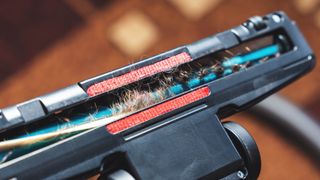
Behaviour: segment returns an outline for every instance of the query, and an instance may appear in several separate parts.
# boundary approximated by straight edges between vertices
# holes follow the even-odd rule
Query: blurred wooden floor
[[[243,1],[231,0],[200,0],[195,3],[190,0],[143,1],[133,0],[128,1],[78,0],[67,0],[51,1],[30,0],[26,1],[0,1],[0,8],[0,88],[0,108],[26,100],[105,72],[175,47],[184,44],[191,42],[237,25],[243,22],[249,17],[255,15],[261,15],[278,10],[284,10],[291,18],[296,20],[299,26],[317,55],[320,56],[320,44],[319,40],[320,24],[320,8],[318,0],[281,0],[262,0],[258,1],[252,0]],[[262,170],[260,179],[320,179],[320,171],[305,153],[271,126],[248,114],[244,113],[228,119],[236,120],[245,126],[252,134],[256,140],[260,149],[262,157]],[[320,68],[318,64],[312,72],[280,92],[282,94],[316,117],[320,119],[320,99],[319,92]]]

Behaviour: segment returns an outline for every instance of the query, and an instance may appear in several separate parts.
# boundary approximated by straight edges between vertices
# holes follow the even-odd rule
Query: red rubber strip
[[[146,66],[132,71],[122,75],[109,79],[103,81],[92,85],[87,89],[87,93],[89,96],[93,96],[116,89],[120,87],[124,86],[142,79],[156,74],[162,72],[167,71],[177,66],[187,62],[191,61],[191,58],[189,54],[185,52],[183,52],[179,54],[158,62],[151,65]]]
[[[155,106],[148,109],[132,115],[120,120],[114,122],[107,125],[106,128],[110,133],[115,134],[116,134],[128,129],[157,117],[165,114],[169,112],[177,109],[204,98],[210,95],[210,90],[208,87],[204,87],[202,88],[201,88],[181,96],[163,103]]]

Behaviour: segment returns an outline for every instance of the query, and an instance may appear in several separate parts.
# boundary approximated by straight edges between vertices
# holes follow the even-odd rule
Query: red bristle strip
[[[116,89],[120,87],[124,86],[142,79],[156,74],[162,72],[167,71],[175,67],[187,62],[191,61],[191,58],[189,54],[185,52],[183,52],[179,54],[158,62],[151,65],[146,66],[132,71],[122,75],[109,79],[103,81],[92,85],[87,89],[87,93],[89,96],[93,96]]]
[[[116,134],[128,129],[157,117],[165,114],[169,112],[177,109],[187,105],[204,98],[210,95],[210,90],[208,87],[205,87],[201,88],[181,96],[163,103],[155,106],[148,109],[132,115],[120,120],[114,122],[107,125],[106,127],[109,132],[113,134]]]

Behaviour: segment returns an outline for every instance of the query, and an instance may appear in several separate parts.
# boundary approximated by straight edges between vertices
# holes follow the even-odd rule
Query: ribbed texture
[[[156,74],[162,72],[169,70],[175,67],[185,63],[191,61],[191,58],[189,54],[185,52],[183,52],[179,54],[166,59],[156,63],[132,71],[114,78],[108,79],[90,86],[87,90],[87,94],[90,96],[94,96],[103,93],[103,92],[107,92],[115,89],[129,84],[151,76]]]

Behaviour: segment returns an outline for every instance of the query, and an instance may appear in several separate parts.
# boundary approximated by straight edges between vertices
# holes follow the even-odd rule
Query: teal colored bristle
[[[182,84],[178,84],[171,86],[168,90],[170,94],[173,93],[171,94],[176,94],[176,95],[181,93],[184,92],[184,89]]]
[[[91,119],[101,119],[101,118],[110,116],[113,114],[112,109],[104,107],[99,109],[94,112],[90,113],[90,115],[77,115],[70,118],[71,120],[72,121],[61,123],[57,123],[56,125],[52,126],[45,127],[36,131],[17,137],[17,138],[21,138],[39,135],[53,132],[57,131],[60,129],[64,129],[69,127],[76,126],[81,124],[86,123]]]
[[[209,74],[203,77],[204,84],[205,83],[207,83],[216,79],[217,79],[217,75],[213,73],[209,73]]]
[[[86,123],[91,120],[99,119],[110,116],[113,114],[113,110],[111,108],[103,107],[96,110],[88,115],[78,115],[70,117],[71,121],[62,123],[57,123],[56,125],[45,127],[36,131],[31,132],[27,134],[14,138],[15,139],[23,138],[28,137],[45,134],[58,131],[58,130],[63,129],[74,126],[77,126]],[[72,136],[74,134],[78,134],[76,133],[72,133],[70,134],[61,136],[43,141],[27,146],[15,149],[12,150],[10,155],[7,160],[9,160],[27,153],[41,148],[51,144],[65,138]],[[9,152],[10,151],[6,151],[4,152],[0,152],[0,162]]]
[[[201,85],[201,80],[198,78],[192,78],[194,79],[189,79],[191,80],[187,81],[187,84],[186,82],[187,87],[192,88],[194,88],[200,85]]]
[[[232,66],[237,64],[241,64],[243,61],[242,57],[241,56],[237,56],[232,58],[228,60],[227,60],[224,62],[222,64],[223,67],[228,68]]]
[[[0,152],[0,164],[3,162],[7,161],[9,159],[4,159],[8,154],[10,152]]]
[[[8,151],[4,152],[0,152],[0,164],[2,160],[6,161],[7,161],[23,155],[28,153],[39,149],[47,146],[54,143],[59,141],[60,140],[71,136],[76,134],[78,133],[71,133],[69,134],[53,138],[35,143],[31,145],[29,145],[11,150],[10,152]],[[9,153],[9,155],[6,160],[3,159],[8,155]]]
[[[232,74],[232,70],[230,69],[225,69],[223,73],[223,76],[226,76]]]
[[[159,93],[157,92],[152,92],[152,94],[151,94],[154,99],[159,99],[160,97]]]
[[[268,56],[274,55],[279,52],[280,48],[279,45],[275,44],[276,45],[271,45],[266,47],[247,54],[246,55],[236,56],[227,60],[222,63],[222,66],[225,68],[229,68],[237,64],[242,64],[248,62],[254,61]]]
[[[102,108],[98,111],[90,116],[94,117],[92,118],[95,119],[100,119],[102,118],[111,116],[114,112],[111,108],[107,108],[105,107],[103,108]]]

